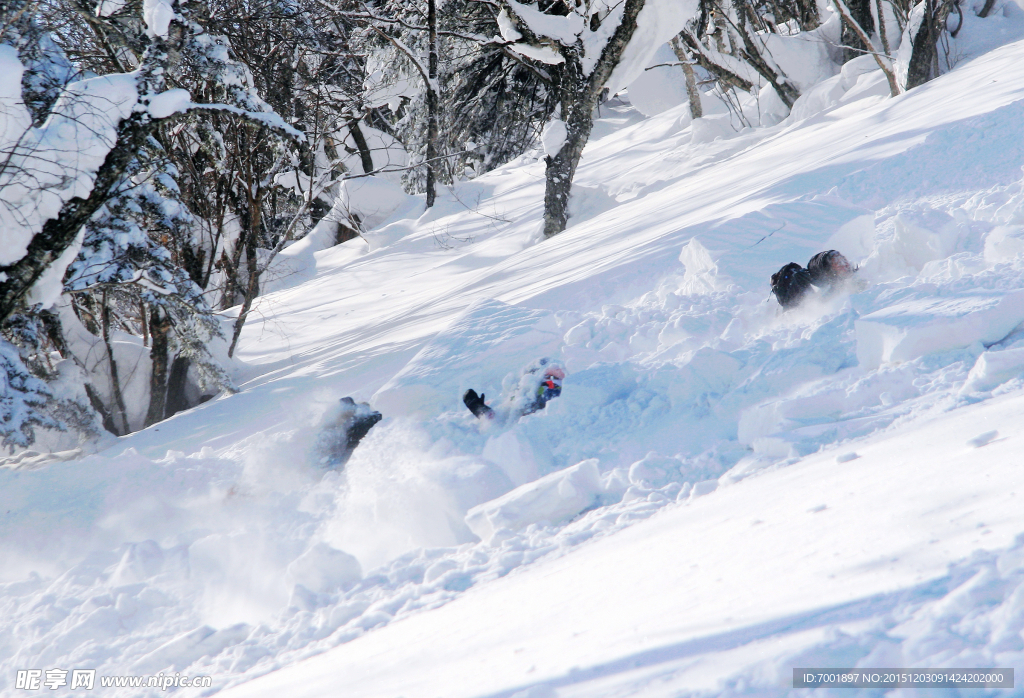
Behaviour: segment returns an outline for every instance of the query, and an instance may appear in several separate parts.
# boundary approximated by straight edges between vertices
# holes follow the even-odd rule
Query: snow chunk
[[[546,124],[541,135],[542,146],[545,154],[551,157],[555,157],[564,145],[567,137],[567,131],[565,123],[559,119],[554,118]]]
[[[144,0],[143,9],[143,17],[147,26],[148,34],[151,36],[167,37],[170,22],[174,19],[174,13],[172,5],[168,0]]]
[[[978,293],[950,298],[928,298],[911,300],[869,314],[856,321],[857,357],[862,367],[869,369],[878,367],[881,363],[909,361],[923,355],[968,346],[976,342],[991,344],[1003,338],[1024,320],[1024,289],[1004,294]]]
[[[962,394],[977,392],[987,392],[1024,372],[1024,347],[999,351],[991,351],[981,354],[972,368],[961,391]]]
[[[204,657],[215,657],[228,647],[242,642],[251,632],[251,626],[241,623],[221,630],[215,630],[208,626],[203,626],[183,634],[129,665],[132,671],[142,674],[155,674],[170,667],[177,672]]]
[[[72,243],[58,258],[55,262],[45,269],[38,279],[30,288],[26,300],[29,305],[40,304],[44,310],[52,307],[60,298],[63,291],[63,278],[67,269],[76,258],[81,248],[85,232],[84,225]]]
[[[498,498],[470,509],[465,518],[468,527],[485,542],[490,543],[499,532],[520,530],[532,524],[555,524],[568,521],[586,509],[599,503],[603,491],[596,459],[590,459],[521,486]]]
[[[357,558],[320,541],[314,545],[288,566],[287,577],[293,584],[300,584],[308,590],[318,593],[329,593],[350,587],[362,578],[362,570]]]
[[[711,254],[695,236],[682,249],[678,258],[685,268],[685,274],[679,290],[684,294],[695,294],[710,293],[721,289],[728,285],[727,281],[718,279],[718,267]]]
[[[984,257],[986,261],[993,264],[1011,262],[1024,256],[1024,226],[997,226],[985,237]]]
[[[117,13],[124,8],[127,4],[125,0],[101,0],[96,9],[96,17],[107,17]]]
[[[128,3],[123,0],[100,0],[99,4],[96,7],[96,17],[108,17],[121,11]]]
[[[550,47],[546,46],[539,47],[526,43],[516,43],[508,46],[508,48],[524,56],[546,64],[553,65],[564,62],[564,58],[557,51]]]
[[[551,38],[566,46],[571,46],[576,43],[585,26],[584,18],[576,12],[572,12],[566,16],[552,15],[541,12],[536,6],[523,5],[513,0],[508,0],[508,6],[530,29],[536,36]]]
[[[387,416],[418,414],[428,416],[447,410],[462,410],[461,395],[469,388],[496,396],[503,377],[522,364],[525,358],[556,354],[561,344],[561,334],[553,315],[548,311],[515,307],[493,299],[486,299],[473,304],[434,338],[374,395],[370,404]]]
[[[522,34],[517,30],[506,9],[502,8],[497,18],[499,29],[501,36],[505,41],[514,42],[522,38]]]
[[[171,89],[154,96],[150,101],[148,110],[151,116],[155,119],[159,119],[168,117],[178,112],[186,111],[191,105],[191,97],[189,91],[184,89]]]
[[[842,250],[844,255],[856,264],[865,258],[871,253],[876,233],[875,226],[875,213],[871,212],[857,217],[840,227],[838,231],[830,237],[822,249],[831,249]]]
[[[975,448],[979,448],[987,445],[998,438],[999,434],[998,430],[993,430],[981,434],[967,441],[967,445]]]

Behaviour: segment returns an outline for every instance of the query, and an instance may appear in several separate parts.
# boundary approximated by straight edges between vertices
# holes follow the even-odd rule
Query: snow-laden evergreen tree
[[[138,289],[161,333],[178,323],[175,348],[184,355],[205,356],[199,349],[213,327],[203,317],[201,299],[183,271],[170,265],[163,247],[146,242],[131,226],[139,223],[125,213],[160,220],[145,205],[164,198],[154,183],[142,198],[126,197],[126,183],[146,168],[139,161],[160,125],[177,121],[189,110],[231,115],[281,138],[301,139],[301,134],[281,120],[253,89],[251,77],[231,56],[229,43],[190,19],[197,7],[165,1],[138,6],[108,1],[76,6],[106,46],[106,65],[131,72],[72,72],[58,47],[62,37],[41,26],[33,4],[17,0],[1,6],[0,89],[4,119],[0,138],[2,207],[0,211],[0,328],[6,330],[15,313],[34,315],[57,302],[63,287],[60,278],[77,256],[89,228],[91,250],[107,249],[115,259],[123,252],[136,263],[141,250],[149,252],[149,261],[136,266],[131,284]],[[24,425],[43,424],[30,411],[39,407],[45,391],[22,378],[24,373],[5,345],[5,388],[10,406],[6,411]],[[101,327],[109,327],[109,308],[105,303],[100,311]],[[201,89],[176,89],[176,82],[201,85]],[[30,441],[30,429],[11,427]],[[101,230],[115,243],[103,247]],[[123,283],[124,270],[109,272]],[[159,234],[159,225],[154,225],[145,234]]]
[[[182,407],[183,371],[194,366],[201,390],[209,392],[234,389],[228,376],[212,357],[206,345],[222,333],[203,294],[184,268],[176,265],[162,241],[187,237],[195,219],[180,201],[173,165],[162,159],[159,144],[151,138],[150,147],[143,150],[113,196],[87,224],[80,254],[69,268],[65,278],[65,293],[70,296],[79,317],[89,315],[100,332],[93,346],[103,348],[110,389],[105,413],[118,417],[112,421],[122,433],[130,430],[121,388],[121,379],[109,338],[111,325],[131,328],[149,344],[150,365],[148,406],[143,426],[157,422]],[[179,367],[173,385],[168,385],[176,360]],[[160,165],[146,168],[144,161]]]
[[[17,447],[26,447],[35,440],[34,428],[39,427],[58,429],[62,426],[53,416],[53,394],[46,382],[31,372],[26,365],[22,353],[14,343],[0,337],[0,445],[13,451]],[[3,333],[9,336],[9,329]]]

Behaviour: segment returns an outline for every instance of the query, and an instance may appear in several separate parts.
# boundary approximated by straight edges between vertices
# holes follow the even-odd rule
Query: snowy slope
[[[878,71],[832,79],[826,111],[738,134],[713,117],[691,125],[682,106],[645,119],[623,104],[604,113],[576,177],[569,230],[538,243],[544,169],[535,152],[456,189],[420,218],[404,218],[315,256],[315,277],[262,298],[241,337],[238,394],[205,404],[80,461],[1,472],[0,693],[11,693],[18,668],[98,668],[100,675],[174,673],[214,676],[216,690],[286,668],[235,689],[238,695],[499,696],[675,695],[684,691],[785,692],[793,665],[1021,666],[1024,558],[1014,539],[1024,531],[1015,492],[1022,479],[1015,426],[1024,407],[1024,298],[1024,41],[987,52],[931,83],[891,101]],[[864,286],[781,316],[767,299],[770,273],[832,245],[860,263]],[[569,371],[563,396],[519,422],[482,428],[459,404],[460,391],[473,386],[495,400],[540,353],[563,360]],[[317,438],[344,394],[368,401],[386,413],[341,472],[322,470]],[[1019,17],[1011,10],[991,21],[1020,38]]]
[[[793,666],[848,667],[868,657],[867,666],[1022,666],[1020,635],[1024,584],[1024,546],[1019,544],[999,558],[981,552],[1011,547],[1022,528],[1019,424],[1024,415],[1024,398],[1018,395],[964,409],[954,422],[941,418],[858,443],[857,459],[840,464],[828,453],[664,510],[645,523],[471,591],[446,607],[404,620],[337,649],[227,693],[232,696],[321,696],[339,693],[352,698],[391,696],[525,696],[678,696],[735,683],[734,692],[783,693],[791,686]],[[1006,435],[978,448],[966,442],[995,426]],[[975,557],[950,571],[949,563]]]

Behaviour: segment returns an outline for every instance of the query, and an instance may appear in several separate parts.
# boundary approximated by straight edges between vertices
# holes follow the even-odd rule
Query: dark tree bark
[[[44,310],[39,313],[48,338],[62,358],[72,360],[84,370],[84,367],[68,348],[63,332],[62,324],[58,315],[50,310]],[[106,408],[92,384],[86,380],[83,387],[92,407],[100,416],[104,429],[111,433],[116,434],[117,430],[110,413]]]
[[[360,156],[361,165],[365,175],[373,172],[374,168],[371,151],[360,126],[358,120],[354,119],[348,123],[348,127]]]
[[[844,17],[842,24],[841,42],[844,48],[843,63],[847,62],[866,53],[874,50],[870,44],[865,45],[860,32]],[[870,0],[847,0],[846,5],[852,17],[865,32],[869,33],[874,24],[874,20],[871,13]]]
[[[703,111],[700,97],[700,93],[697,87],[695,75],[691,63],[691,59],[679,36],[675,36],[670,43],[672,48],[683,69],[685,75],[686,87],[690,111],[692,119],[697,119],[703,117]]]
[[[165,418],[169,418],[178,412],[185,410],[190,407],[186,396],[187,376],[191,361],[187,357],[177,356],[171,364],[170,374],[168,378],[165,411]]]
[[[104,290],[101,301],[101,332],[107,356],[110,374],[111,390],[114,405],[121,422],[121,430],[114,433],[121,435],[129,433],[131,429],[127,417],[127,412],[120,384],[119,375],[110,337],[110,315],[109,311],[107,294]]]
[[[946,20],[952,9],[952,0],[924,0],[924,15],[918,28],[912,37],[912,51],[908,67],[906,90],[917,87],[932,79],[938,75],[938,58],[937,45],[941,34],[945,29]]]
[[[249,210],[255,220],[251,220],[247,234],[244,239],[247,269],[247,282],[243,292],[243,301],[239,315],[234,325],[232,340],[228,352],[228,357],[232,357],[243,327],[254,301],[259,294],[259,276],[260,272],[256,252],[258,243],[257,236],[259,210],[258,206]]]
[[[150,311],[150,330],[152,341],[150,354],[152,365],[150,377],[150,399],[144,426],[149,426],[163,420],[165,416],[165,407],[167,391],[169,348],[168,338],[171,327],[171,322],[166,312],[157,306]]]
[[[426,170],[426,208],[433,207],[436,198],[435,163],[438,156],[438,121],[439,97],[437,93],[438,85],[437,79],[438,69],[437,26],[436,0],[428,0],[428,12],[427,17],[429,50],[428,55],[427,117]]]
[[[546,156],[546,178],[544,224],[543,233],[547,239],[565,230],[568,218],[568,205],[573,177],[593,126],[593,114],[603,88],[620,59],[637,26],[637,18],[644,5],[644,0],[626,0],[621,21],[604,48],[601,55],[588,77],[582,69],[583,46],[581,40],[572,46],[560,46],[559,50],[564,60],[559,71],[559,98],[562,119],[567,131],[565,142],[555,156]],[[538,43],[527,27],[519,27],[520,30],[531,43]]]
[[[796,8],[796,18],[802,31],[810,31],[818,27],[821,23],[820,16],[816,0],[796,0],[795,4]]]

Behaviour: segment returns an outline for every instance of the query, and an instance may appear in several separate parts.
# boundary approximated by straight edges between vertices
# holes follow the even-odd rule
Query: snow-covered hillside
[[[0,470],[0,693],[14,696],[18,669],[98,669],[98,674],[212,676],[213,689],[175,689],[181,695],[270,696],[515,696],[519,698],[788,693],[794,667],[1024,667],[1024,475],[1019,427],[1024,411],[1024,14],[1013,4],[967,28],[1000,46],[897,98],[861,58],[810,91],[791,117],[775,126],[734,131],[726,113],[691,122],[685,104],[646,119],[623,101],[604,106],[574,183],[569,229],[539,242],[544,165],[537,151],[453,189],[429,211],[400,209],[386,226],[312,256],[315,270],[280,266],[279,290],[260,299],[239,343],[238,394],[208,402],[78,461]],[[463,390],[510,395],[523,368],[544,355],[565,363],[565,391],[544,410],[509,423],[479,423],[460,405]],[[833,247],[860,264],[857,286],[783,314],[769,294],[768,278],[778,267]],[[318,436],[337,416],[337,399],[351,395],[384,413],[341,472],[322,467]],[[121,687],[101,695],[157,695],[163,691]]]

